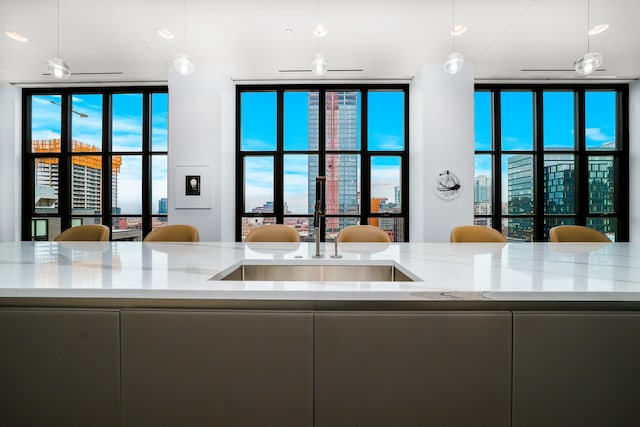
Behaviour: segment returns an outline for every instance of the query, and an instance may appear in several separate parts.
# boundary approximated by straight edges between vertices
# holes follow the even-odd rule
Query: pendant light
[[[452,48],[452,52],[447,57],[446,61],[443,66],[445,71],[450,74],[456,74],[462,70],[464,63],[464,57],[461,52],[456,52],[455,45],[455,38],[457,34],[461,34],[461,32],[456,32],[455,17],[455,0],[452,0],[452,23],[451,28]]]
[[[195,66],[191,60],[188,54],[183,52],[176,55],[173,63],[175,68],[180,74],[187,75],[191,74],[195,70]],[[186,0],[184,0],[183,5],[183,50],[186,51]]]
[[[592,73],[602,64],[603,60],[603,56],[599,53],[590,51],[590,37],[589,33],[590,27],[590,2],[591,1],[587,0],[587,53],[585,54],[576,61],[574,63],[575,70],[579,73],[583,75],[588,75]]]
[[[50,58],[45,65],[45,70],[49,73],[54,77],[60,79],[68,79],[71,75],[71,70],[69,66],[60,58],[59,50],[60,38],[60,0],[57,0],[57,38],[56,57]]]
[[[311,61],[311,73],[317,76],[321,76],[326,74],[328,70],[328,61],[322,53],[317,53]],[[320,43],[319,39],[327,35],[327,28],[321,23],[319,23],[314,27],[313,32],[314,36],[318,39],[318,51]],[[320,16],[320,0],[318,0],[317,4],[318,12],[318,16]]]

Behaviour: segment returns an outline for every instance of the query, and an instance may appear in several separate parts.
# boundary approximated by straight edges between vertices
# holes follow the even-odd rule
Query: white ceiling
[[[315,53],[322,52],[328,60],[330,69],[360,69],[364,71],[330,71],[324,79],[407,79],[412,77],[425,62],[443,62],[452,49],[452,0],[185,0],[60,0],[59,53],[76,74],[64,82],[163,82],[167,80],[168,66],[177,52],[187,51],[196,65],[219,66],[236,79],[319,79],[308,72],[282,73],[283,69],[307,69]],[[605,79],[629,80],[640,78],[640,0],[590,0],[590,24],[609,23],[611,29],[599,35],[587,37],[587,0],[455,0],[455,22],[467,25],[468,31],[455,39],[456,50],[463,53],[467,62],[474,63],[476,80],[581,80],[586,78],[572,70],[574,61],[586,52],[588,37],[592,50],[604,55],[602,68],[586,79],[599,81]],[[43,64],[56,53],[57,25],[57,0],[0,0],[0,29],[20,32],[29,38],[29,43],[19,43],[0,33],[0,81],[23,84],[56,83],[55,79],[44,74]],[[328,28],[327,37],[313,37],[312,28],[320,21]],[[165,27],[177,34],[174,40],[161,39],[156,32],[159,27]],[[521,71],[524,69],[566,70],[562,71]]]

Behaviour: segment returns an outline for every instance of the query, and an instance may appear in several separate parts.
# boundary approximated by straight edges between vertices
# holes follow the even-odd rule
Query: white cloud
[[[585,130],[586,138],[595,141],[610,141],[614,138],[604,133],[601,128],[588,128]]]

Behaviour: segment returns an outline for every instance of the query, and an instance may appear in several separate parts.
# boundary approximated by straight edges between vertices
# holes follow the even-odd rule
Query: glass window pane
[[[167,225],[168,223],[168,217],[166,216],[159,216],[157,217],[152,217],[152,230],[155,229],[160,228]]]
[[[573,155],[548,154],[544,156],[544,204],[545,214],[574,214],[576,210],[575,160]]]
[[[151,109],[152,113],[151,124],[152,128],[151,137],[151,151],[168,151],[168,93],[153,93],[151,99]]]
[[[506,237],[508,241],[523,241],[530,242],[534,240],[533,225],[533,218],[503,218],[502,223],[502,234]]]
[[[71,192],[72,214],[101,214],[102,190],[102,156],[73,156],[71,161],[72,165],[71,176],[72,181]]]
[[[474,220],[474,225],[480,225],[485,226],[492,227],[492,218],[490,217],[475,217]]]
[[[100,224],[102,223],[100,217],[72,217],[71,220],[71,226],[73,227],[81,225],[85,225]]]
[[[613,150],[617,149],[616,129],[616,91],[586,91],[585,96],[585,122],[586,148],[589,150]]]
[[[243,92],[241,95],[241,115],[240,119],[241,127],[240,131],[241,143],[241,150],[246,151],[276,151],[277,123],[276,117],[277,113],[277,103],[276,92]]]
[[[308,92],[288,91],[284,93],[284,150],[318,150],[318,117],[319,113],[318,106],[318,92]]]
[[[602,232],[608,236],[612,241],[616,241],[618,222],[618,218],[590,217],[587,217],[587,227],[595,229]]]
[[[492,178],[493,174],[492,157],[491,155],[475,155],[475,168],[474,191],[474,214],[479,215],[488,215],[492,214]]]
[[[492,94],[488,91],[476,91],[474,97],[474,124],[475,150],[492,150],[492,140],[493,136],[492,129],[492,115],[491,100]]]
[[[589,177],[589,213],[608,213],[615,212],[615,173],[614,160],[613,156],[590,156],[588,161]]]
[[[153,215],[161,214],[168,214],[168,197],[167,164],[168,160],[166,155],[155,155],[151,157],[151,175],[152,182],[151,195],[150,199],[152,204],[151,211]]]
[[[544,222],[543,241],[549,241],[549,230],[554,227],[562,225],[575,225],[575,218],[571,217],[564,218],[560,217],[545,217]]]
[[[114,215],[127,214],[142,214],[142,157],[137,155],[133,156],[114,156],[113,160],[112,175],[112,210]]]
[[[326,205],[326,214],[360,214],[360,155],[354,155],[350,154],[346,155],[331,154],[326,156],[326,166],[327,168],[325,189]]]
[[[243,217],[242,222],[241,241],[244,241],[248,233],[254,229],[259,227],[263,225],[272,224],[276,223],[276,217]]]
[[[404,218],[394,217],[369,217],[368,220],[368,224],[378,227],[385,231],[390,237],[393,242],[405,242],[404,227]]]
[[[361,146],[360,123],[361,112],[360,109],[361,104],[360,99],[361,95],[359,91],[342,91],[340,92],[326,92],[325,121],[326,119],[325,133],[327,150],[359,150]]]
[[[575,134],[574,93],[571,91],[545,91],[543,94],[543,132],[544,148],[551,150],[567,149],[572,150],[575,146]]]
[[[58,158],[36,158],[34,161],[34,208],[36,213],[58,213],[59,169]]]
[[[102,110],[103,96],[99,94],[74,94],[72,97],[72,112],[71,116],[72,130],[72,152],[100,152],[102,148]]]
[[[142,217],[126,217],[120,216],[118,217],[113,217],[112,228],[112,241],[142,241]]]
[[[533,150],[533,93],[529,91],[505,91],[501,93],[501,138],[502,150]]]
[[[325,234],[325,242],[334,242],[337,236],[341,230],[349,226],[356,225],[360,224],[359,218],[347,217],[326,217],[325,220],[326,233]]]
[[[140,93],[132,94],[114,94],[112,97],[112,147],[113,151],[142,151],[142,103],[143,99]]]
[[[49,217],[45,218],[32,218],[31,235],[31,241],[53,241],[57,235],[61,232],[61,221],[60,217]]]
[[[298,217],[284,216],[283,223],[288,226],[295,228],[298,233],[302,242],[310,242],[314,241],[313,218],[311,217]]]
[[[370,173],[371,179],[371,212],[389,212],[400,213],[401,211],[401,158],[396,156],[372,156]]]
[[[35,153],[60,152],[61,148],[60,144],[61,132],[61,95],[33,95],[31,112],[32,116],[31,128],[32,138],[32,151]]]
[[[274,213],[273,203],[274,197],[274,160],[272,156],[248,156],[244,158],[244,211],[256,213]]]
[[[284,163],[283,192],[284,196],[284,214],[312,214],[314,211],[315,199],[315,176],[317,176],[318,160],[318,155],[284,155]]]
[[[370,91],[368,94],[368,148],[373,151],[378,150],[398,151],[404,149],[404,91]]]
[[[503,195],[502,214],[530,214],[534,212],[533,195],[533,187],[534,183],[533,174],[533,155],[502,155],[502,181]],[[503,203],[506,199],[507,203]]]

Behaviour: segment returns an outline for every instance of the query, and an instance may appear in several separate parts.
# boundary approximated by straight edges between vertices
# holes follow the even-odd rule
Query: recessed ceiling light
[[[293,30],[294,29],[288,28],[287,27],[284,31],[286,35],[288,35],[292,34]]]
[[[326,28],[323,24],[318,24],[313,30],[313,34],[317,37],[324,37],[327,33],[328,32]]]
[[[8,31],[4,31],[5,35],[14,40],[22,42],[28,42],[28,38],[21,34],[16,32]]]
[[[456,36],[460,35],[466,32],[467,28],[464,24],[460,24],[455,26],[454,26],[450,33],[451,35]]]
[[[159,30],[158,28],[158,33],[162,38],[167,39],[174,39],[175,37],[174,33],[173,33],[169,30],[165,28],[160,28]]]
[[[599,34],[605,31],[609,28],[610,25],[608,24],[598,24],[590,29],[588,32],[589,35],[594,35]]]

